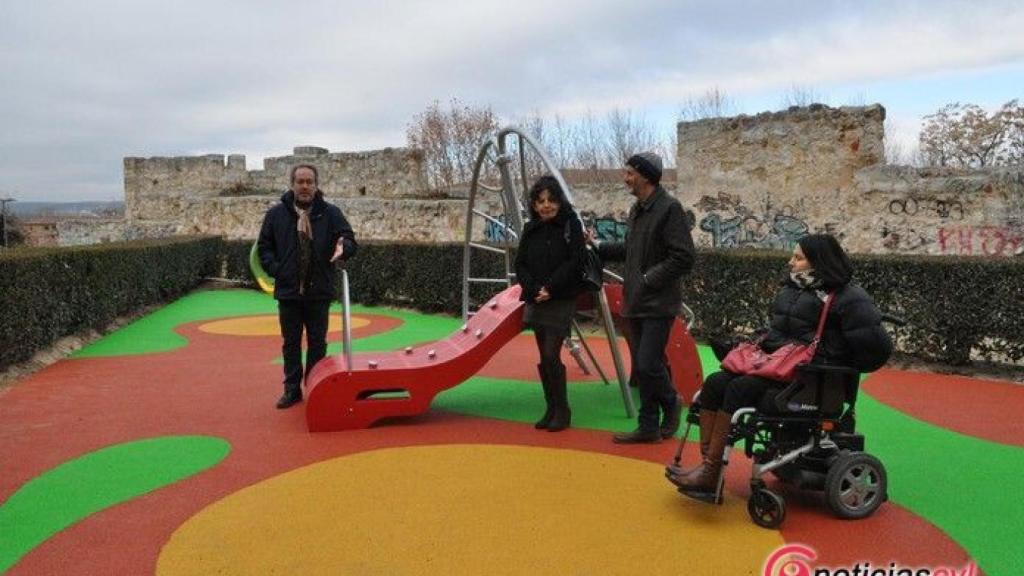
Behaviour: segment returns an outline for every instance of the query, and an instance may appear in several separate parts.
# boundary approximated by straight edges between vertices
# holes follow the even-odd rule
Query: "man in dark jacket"
[[[617,434],[612,439],[618,443],[654,443],[674,435],[678,429],[682,405],[671,382],[664,353],[673,321],[682,308],[681,278],[692,269],[695,253],[689,222],[680,203],[660,186],[663,162],[657,154],[646,152],[629,157],[623,179],[637,200],[628,216],[629,232],[625,241],[613,243],[594,241],[600,256],[607,260],[625,260],[623,317],[629,322],[630,335],[628,339],[632,360],[631,380],[638,383],[641,401],[637,428],[634,432]]]
[[[274,297],[278,302],[279,318],[283,340],[284,370],[284,392],[276,406],[281,410],[302,401],[301,383],[318,361],[325,356],[329,306],[334,298],[335,269],[333,263],[354,256],[358,247],[353,230],[338,207],[325,201],[318,187],[318,172],[313,165],[298,165],[291,170],[290,189],[282,195],[281,202],[270,208],[264,217],[258,241],[258,252],[263,269],[274,279]],[[305,372],[302,365],[301,344],[303,329],[306,333],[307,351]]]

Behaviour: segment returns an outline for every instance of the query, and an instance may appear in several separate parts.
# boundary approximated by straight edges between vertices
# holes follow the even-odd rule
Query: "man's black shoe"
[[[683,404],[681,399],[677,395],[675,405],[665,414],[664,419],[660,427],[660,434],[663,439],[667,439],[673,437],[679,429],[681,418],[681,413]]]
[[[301,394],[294,394],[284,393],[279,399],[276,404],[276,409],[285,409],[290,407],[302,401],[302,397]]]
[[[613,437],[613,442],[621,444],[637,444],[642,443],[649,444],[660,443],[662,439],[660,430],[646,431],[638,429],[634,431],[626,433],[616,433]]]

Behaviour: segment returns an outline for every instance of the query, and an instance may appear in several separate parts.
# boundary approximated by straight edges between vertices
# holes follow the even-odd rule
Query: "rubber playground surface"
[[[1012,575],[1024,572],[1023,436],[1018,422],[1024,410],[1024,385],[883,369],[865,380],[858,405],[858,424],[868,448],[887,467],[890,499],[870,518],[849,522],[832,517],[820,494],[772,484],[786,499],[787,518],[778,531],[756,527],[746,514],[750,461],[737,451],[728,467],[726,499],[719,507],[682,498],[661,474],[678,443],[621,447],[611,442],[611,432],[632,429],[617,387],[584,374],[567,353],[574,428],[555,434],[531,427],[543,409],[532,336],[520,334],[470,380],[439,395],[428,414],[353,431],[309,434],[303,404],[281,412],[273,407],[281,391],[280,341],[274,300],[254,290],[198,291],[93,343],[70,357],[0,391],[0,573],[15,575],[90,574],[762,574],[767,557],[785,545],[803,544],[816,553],[811,566],[882,569],[889,576],[901,568],[979,566],[978,574]],[[460,319],[379,308],[354,307],[352,325],[356,352],[393,350],[446,337],[460,327]],[[602,338],[590,341],[607,373],[612,373],[610,355]],[[340,351],[340,320],[332,321],[329,354]],[[705,375],[718,367],[709,351],[702,351]],[[684,454],[684,464],[697,461],[694,442]]]

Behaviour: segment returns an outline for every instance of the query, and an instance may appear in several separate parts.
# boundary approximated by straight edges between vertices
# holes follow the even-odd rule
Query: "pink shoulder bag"
[[[741,343],[732,349],[722,361],[721,367],[730,372],[743,375],[753,375],[784,382],[793,381],[797,366],[811,362],[823,332],[828,312],[834,298],[834,293],[829,293],[821,312],[815,336],[809,344],[789,343],[769,354],[761,349],[759,343],[747,342]]]

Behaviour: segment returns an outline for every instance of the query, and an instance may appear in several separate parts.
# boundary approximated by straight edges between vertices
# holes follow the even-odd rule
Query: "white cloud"
[[[571,117],[619,108],[670,108],[715,86],[741,101],[748,94],[785,91],[796,83],[820,89],[883,80],[911,83],[923,76],[1024,61],[1024,12],[1013,2],[756,2],[750,1],[564,2],[479,0],[471,3],[452,0],[392,2],[154,2],[93,1],[88,3],[44,1],[0,3],[0,73],[9,87],[0,93],[0,186],[41,200],[120,197],[122,156],[248,152],[250,169],[264,156],[280,155],[303,143],[339,150],[358,150],[403,144],[407,122],[433,100],[489,104],[506,119],[534,111]]]

